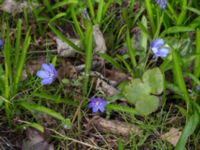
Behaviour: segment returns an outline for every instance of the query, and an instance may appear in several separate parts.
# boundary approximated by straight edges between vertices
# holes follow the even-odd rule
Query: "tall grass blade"
[[[187,8],[187,0],[182,0],[180,1],[181,5],[181,13],[180,13],[177,21],[177,25],[179,25],[183,24],[183,22],[186,17],[187,11],[186,6]]]
[[[151,0],[145,0],[146,8],[147,12],[150,22],[153,32],[154,34],[156,30],[155,24],[154,22],[155,22],[153,15],[152,7],[151,4]]]
[[[20,56],[19,54],[20,59],[18,59],[19,61],[19,63],[17,63],[16,70],[16,74],[14,84],[14,93],[18,92],[17,91],[18,85],[19,85],[19,81],[20,81],[23,70],[25,64],[27,52],[28,49],[31,41],[30,33],[31,29],[29,28],[26,34],[25,39],[24,41],[22,51]]]
[[[183,93],[183,98],[185,101],[187,105],[188,110],[189,109],[190,103],[190,98],[189,98],[186,86],[183,75],[180,63],[180,60],[178,55],[175,49],[172,49],[173,65],[173,71],[174,81],[179,87]]]
[[[122,66],[112,57],[104,53],[99,53],[98,55],[108,62],[114,66],[112,67],[115,67],[117,69],[122,70]]]
[[[5,60],[4,65],[5,63],[5,68],[4,85],[5,86],[4,95],[5,99],[9,100],[10,98],[10,90],[11,86],[10,85],[12,82],[12,77],[13,73],[11,67],[11,49],[12,51],[11,47],[10,36],[10,31],[8,26],[6,33],[6,38],[4,48],[4,54]],[[5,101],[5,109],[6,115],[10,123],[11,115],[10,109],[9,106],[10,108],[10,103],[7,101]]]
[[[62,41],[66,43],[73,48],[74,48],[75,51],[80,54],[83,54],[82,49],[76,45],[62,34],[62,33],[53,26],[50,24],[48,24],[51,29]]]
[[[15,64],[17,64],[20,57],[19,56],[20,46],[21,36],[22,26],[22,22],[19,18],[17,25],[17,32],[16,36],[15,51]]]
[[[188,138],[195,130],[199,124],[199,115],[195,110],[194,114],[189,117],[188,121],[185,126],[180,138],[175,148],[175,150],[184,150],[185,148],[186,143]]]
[[[130,34],[129,30],[127,30],[126,35],[126,42],[127,46],[131,61],[133,67],[136,67],[137,63],[136,62],[134,48],[133,48],[130,36]]]
[[[93,42],[92,29],[92,25],[88,22],[88,23],[86,31],[85,42],[87,42],[86,47],[86,51],[85,66],[85,76],[84,85],[84,89],[83,89],[85,96],[87,93],[89,79],[89,75],[91,67],[92,62],[93,48]]]
[[[179,33],[184,32],[188,32],[195,31],[195,29],[191,27],[185,26],[172,26],[174,27],[170,27],[163,31],[160,36],[162,37],[166,35],[166,34]]]
[[[200,65],[200,30],[198,29],[197,28],[196,35],[196,53],[197,55],[195,61],[194,70],[194,74],[198,79],[200,76],[200,67],[199,69]]]
[[[98,24],[102,23],[101,22],[102,17],[103,13],[104,1],[105,0],[100,0],[99,5],[98,3],[98,7],[96,19]]]
[[[83,44],[84,38],[84,34],[79,24],[78,19],[77,20],[76,14],[74,10],[74,8],[71,9],[71,14],[75,27],[78,34]]]

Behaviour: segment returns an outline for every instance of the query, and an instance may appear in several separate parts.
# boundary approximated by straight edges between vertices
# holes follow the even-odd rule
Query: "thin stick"
[[[78,140],[71,138],[61,134],[61,133],[58,132],[52,129],[48,128],[49,130],[55,133],[60,136],[65,140],[68,140],[81,144],[94,149],[102,150],[106,150],[106,149],[95,146],[92,145]]]

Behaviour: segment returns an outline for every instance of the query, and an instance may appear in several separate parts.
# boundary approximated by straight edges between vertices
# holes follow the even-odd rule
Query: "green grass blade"
[[[52,10],[56,9],[60,7],[62,7],[69,4],[77,4],[78,2],[78,0],[66,0],[68,1],[64,1],[56,2],[55,5],[52,6],[51,9]]]
[[[200,16],[200,10],[195,8],[189,7],[187,7],[187,9],[194,13],[195,13]]]
[[[200,65],[200,30],[198,29],[197,28],[196,35],[196,52],[197,56],[195,60],[194,69],[194,74],[198,79],[200,76],[200,67],[199,69]]]
[[[115,60],[114,59],[114,58],[104,53],[98,53],[98,55],[108,62],[114,66],[112,67],[115,67],[117,69],[122,70],[122,66]]]
[[[167,7],[170,13],[166,13],[171,15],[168,15],[172,17],[173,17],[175,22],[177,21],[177,15],[175,11],[169,2],[167,3]]]
[[[5,101],[5,110],[7,118],[10,124],[11,118],[10,103],[9,104],[10,96],[10,90],[11,86],[10,86],[12,82],[12,77],[13,73],[11,67],[11,51],[12,53],[10,38],[10,31],[8,27],[6,33],[6,38],[4,48],[4,54],[5,60],[4,65],[5,63],[5,68],[4,85],[5,89],[4,94],[4,98],[9,101]]]
[[[136,62],[134,48],[133,48],[130,36],[130,34],[129,30],[127,30],[126,35],[126,42],[127,46],[131,61],[133,67],[136,67],[137,63]]]
[[[30,111],[34,111],[33,110],[47,114],[61,121],[62,121],[66,119],[59,113],[53,110],[43,106],[36,104],[32,104],[24,102],[21,102],[20,105],[26,109]]]
[[[14,93],[17,92],[18,85],[21,78],[22,72],[23,72],[23,68],[25,64],[27,52],[31,41],[30,33],[31,29],[29,28],[26,34],[26,35],[23,45],[22,51],[21,53],[19,62],[17,66],[15,79],[14,84]]]
[[[177,21],[177,25],[179,25],[183,24],[183,20],[184,21],[186,17],[187,11],[186,6],[187,8],[187,0],[183,0],[179,1],[181,2],[181,13],[180,13],[178,18]]]
[[[5,66],[5,75],[4,79],[5,83],[5,95],[4,95],[6,99],[9,99],[10,95],[10,83],[12,83],[12,75],[13,73],[11,67],[11,50],[12,52],[10,38],[10,33],[9,29],[7,29],[6,38],[4,47],[4,51],[5,63],[4,62]]]
[[[118,57],[120,61],[121,60],[130,74],[132,77],[135,77],[134,74],[132,67],[128,64],[129,63],[125,61],[127,60],[123,59],[125,58],[120,55],[117,55],[117,59]]]
[[[21,37],[22,25],[22,21],[20,20],[18,20],[17,27],[16,41],[15,46],[15,64],[18,64],[18,61],[20,57],[19,55],[20,45]]]
[[[76,45],[62,34],[62,33],[53,26],[50,24],[48,24],[51,29],[62,41],[66,43],[73,48],[76,52],[80,54],[84,54],[82,51],[82,49]]]
[[[173,65],[173,71],[174,81],[179,87],[183,93],[183,98],[185,101],[187,105],[188,110],[190,105],[190,100],[188,94],[186,86],[183,75],[180,63],[180,59],[175,49],[172,49]]]
[[[59,13],[55,15],[49,22],[50,23],[54,22],[56,20],[65,16],[66,16],[66,13]]]
[[[98,7],[96,19],[98,24],[102,23],[101,22],[102,17],[103,13],[104,1],[105,0],[100,0],[99,5],[98,3]]]
[[[106,2],[104,7],[103,8],[102,16],[106,16],[105,15],[110,6],[113,1],[114,0],[108,0],[108,2]]]
[[[76,14],[74,10],[74,8],[71,9],[71,14],[75,27],[78,34],[83,44],[83,42],[85,37],[84,38],[84,34],[79,24],[78,20],[76,16]]]
[[[95,25],[96,23],[95,17],[94,8],[92,2],[92,0],[87,0],[87,5],[88,3],[89,10],[92,20],[94,20]]]
[[[184,150],[185,148],[186,143],[188,138],[195,130],[199,124],[199,114],[195,111],[193,115],[190,116],[186,124],[179,140],[175,148],[175,150]]]
[[[88,23],[86,31],[85,41],[86,45],[86,51],[85,66],[85,74],[84,87],[83,92],[84,90],[84,94],[87,94],[88,86],[89,79],[89,75],[91,67],[92,62],[93,48],[93,42],[92,29],[92,25],[89,23]]]
[[[44,131],[44,127],[37,123],[32,122],[31,124],[31,122],[23,121],[24,122],[20,121],[23,123],[25,123],[21,126],[19,127],[24,128],[31,127],[43,133]]]
[[[179,33],[184,32],[188,32],[195,31],[195,29],[191,27],[185,26],[172,26],[174,27],[170,27],[163,31],[160,36],[162,37],[166,35],[166,34]]]
[[[153,33],[155,33],[156,29],[155,25],[154,21],[155,22],[153,15],[152,7],[151,4],[151,0],[145,0],[146,7],[147,13],[149,18]]]

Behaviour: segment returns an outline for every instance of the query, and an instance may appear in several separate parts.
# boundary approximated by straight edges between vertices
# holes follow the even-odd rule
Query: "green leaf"
[[[32,110],[36,111],[41,112],[53,117],[54,118],[55,118],[61,121],[62,123],[63,124],[67,126],[68,128],[72,126],[71,125],[70,120],[65,118],[59,113],[49,108],[36,104],[32,104],[24,102],[21,102],[20,105],[26,109],[30,111],[34,111]]]
[[[143,81],[144,83],[149,85],[151,88],[151,93],[154,94],[161,94],[164,88],[164,82],[163,75],[160,69],[158,68],[152,68],[154,69],[150,69],[146,71],[143,75]]]
[[[151,95],[143,95],[142,99],[138,100],[135,105],[135,107],[136,111],[142,115],[146,115],[145,116],[150,114],[155,111],[156,111],[159,105],[159,101],[158,97]]]
[[[165,36],[167,34],[177,33],[186,32],[190,32],[196,30],[194,28],[186,26],[172,26],[174,27],[170,27],[165,30],[161,33],[161,37]]]
[[[151,89],[148,84],[143,83],[140,79],[135,79],[131,82],[133,83],[131,83],[124,88],[124,94],[127,99],[129,102],[134,104],[135,103],[143,97],[145,96],[143,95],[147,95],[150,94],[151,90]]]
[[[44,131],[44,127],[37,123],[33,122],[34,123],[28,122],[24,122],[25,124],[20,127],[25,128],[23,127],[27,128],[25,127],[30,127],[34,128],[43,133]]]
[[[197,112],[195,111],[193,115],[190,116],[186,124],[179,140],[175,148],[175,150],[183,150],[187,141],[188,137],[193,133],[199,124],[199,116]]]

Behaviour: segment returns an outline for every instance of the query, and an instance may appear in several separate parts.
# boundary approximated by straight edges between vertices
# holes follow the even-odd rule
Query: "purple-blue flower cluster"
[[[157,58],[160,57],[164,58],[168,55],[169,51],[169,48],[168,47],[164,47],[165,44],[163,39],[158,39],[158,38],[154,40],[150,45],[151,48],[153,52],[155,57]]]
[[[91,108],[92,108],[92,112],[94,113],[98,111],[99,110],[102,112],[106,111],[105,110],[105,106],[107,105],[107,101],[104,100],[100,98],[92,98],[90,103],[88,107]]]
[[[166,3],[167,4],[166,0],[156,0],[156,3],[161,6],[160,7],[163,11],[166,7]]]
[[[42,64],[42,69],[38,71],[36,75],[41,78],[42,78],[41,84],[43,85],[47,85],[52,83],[55,79],[57,76],[57,72],[53,65],[51,64]]]

